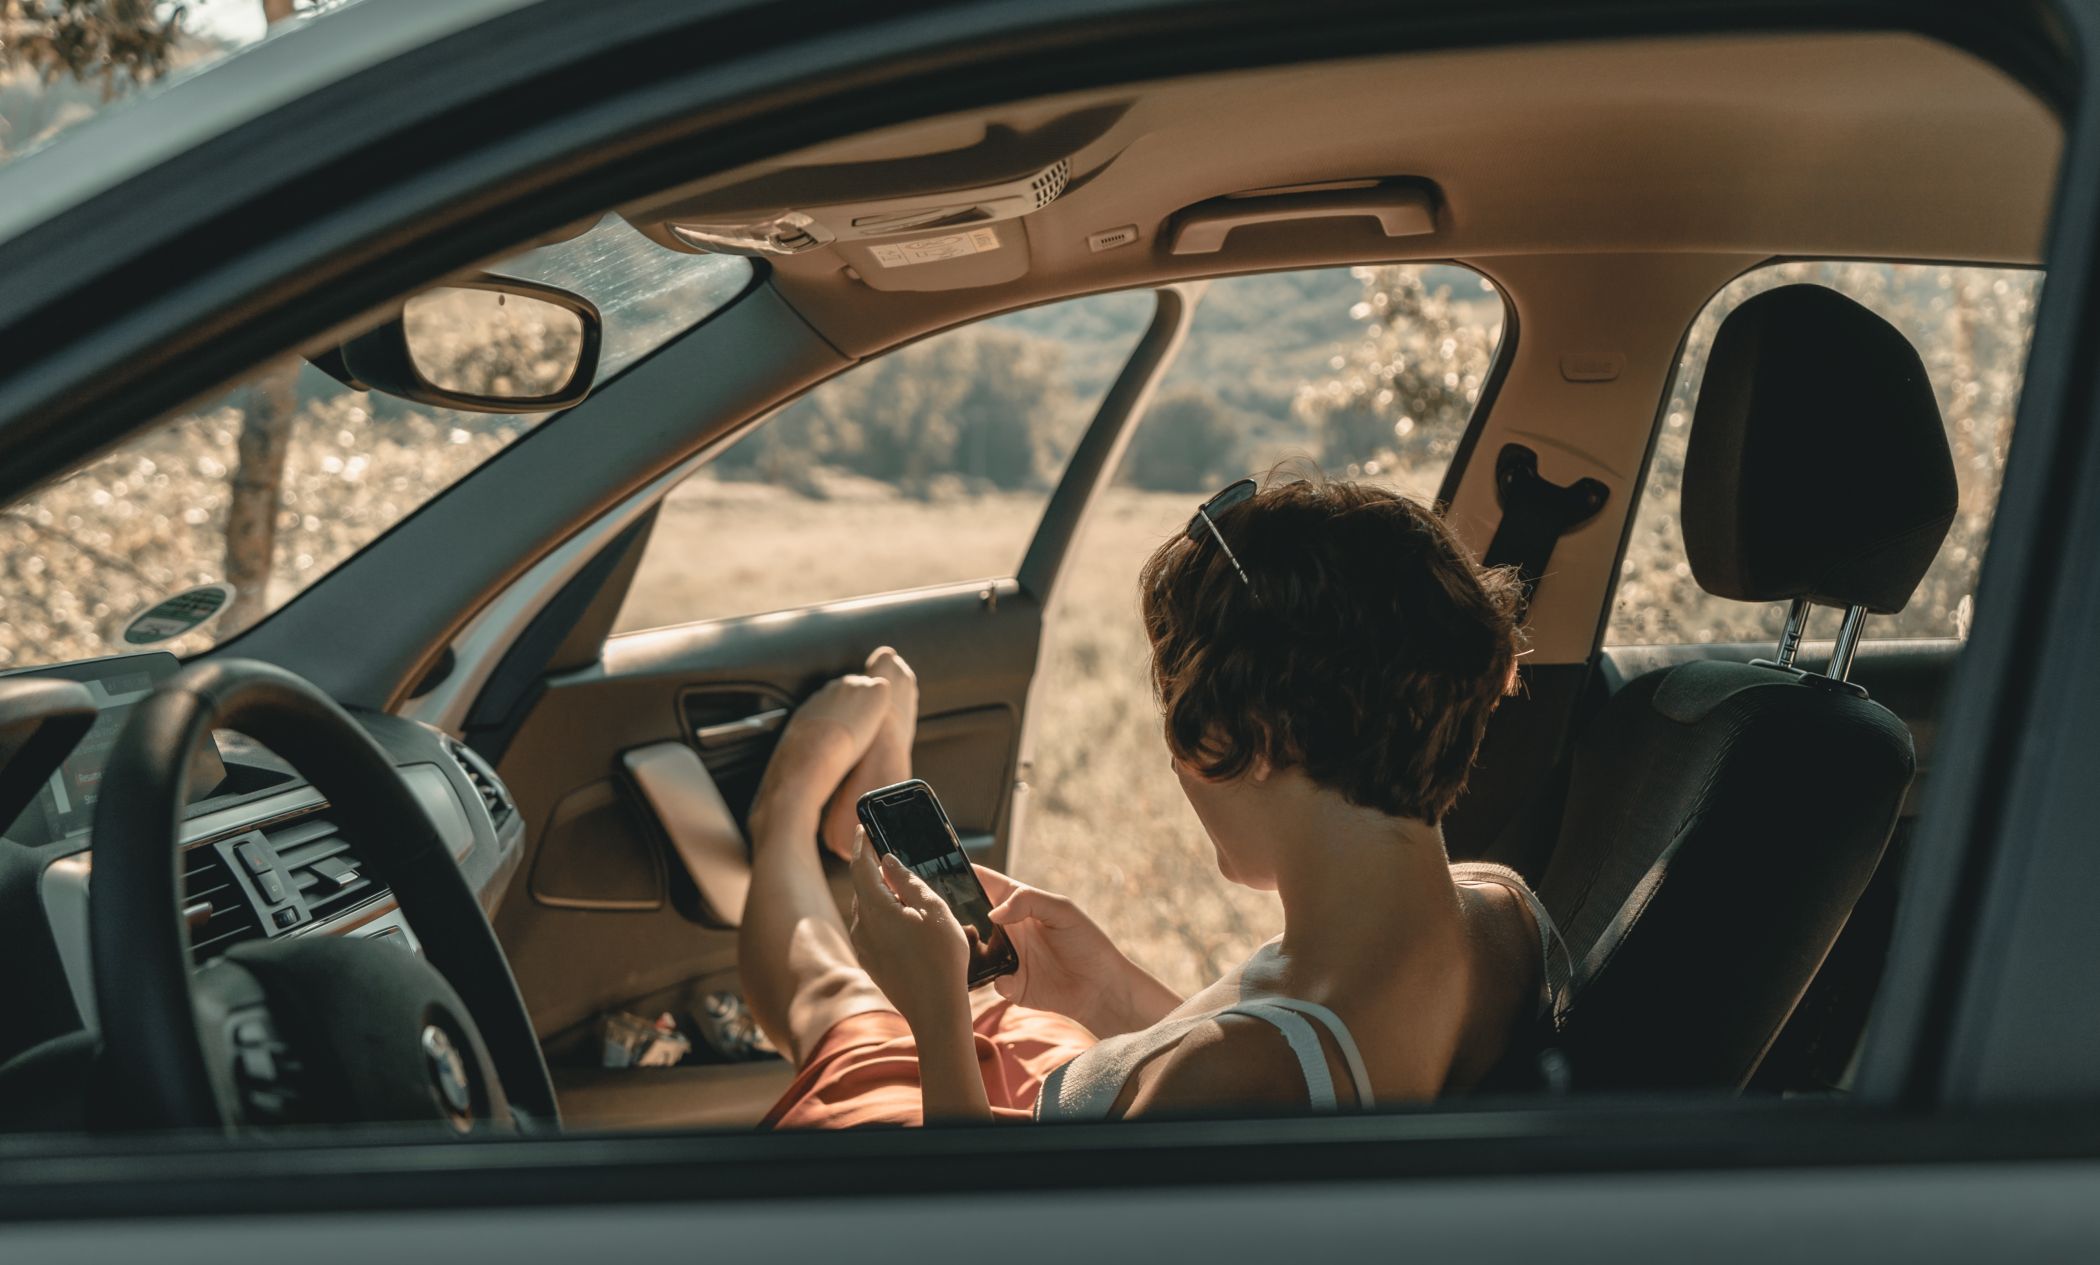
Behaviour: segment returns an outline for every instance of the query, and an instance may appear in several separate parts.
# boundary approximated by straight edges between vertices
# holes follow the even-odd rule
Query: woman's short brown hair
[[[1510,570],[1482,568],[1434,511],[1389,489],[1357,483],[1291,477],[1216,515],[1216,524],[1252,582],[1244,582],[1206,529],[1198,540],[1180,534],[1153,553],[1141,573],[1141,612],[1153,654],[1153,680],[1172,753],[1206,778],[1239,777],[1259,756],[1386,814],[1438,823],[1462,791],[1490,715],[1508,688],[1517,651],[1517,580]]]

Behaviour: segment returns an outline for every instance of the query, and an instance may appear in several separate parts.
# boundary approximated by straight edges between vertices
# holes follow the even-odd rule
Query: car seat
[[[1918,353],[1892,325],[1852,300],[1820,286],[1792,285],[1748,299],[1727,318],[1714,339],[1690,434],[1682,487],[1682,527],[1693,577],[1705,592],[1733,601],[1791,604],[1776,658],[1749,662],[1697,661],[1643,675],[1619,687],[1574,745],[1569,795],[1539,893],[1569,941],[1577,978],[1559,1045],[1576,1089],[1739,1088],[1748,1080],[1815,975],[1880,861],[1916,766],[1910,731],[1845,677],[1866,619],[1903,609],[1935,557],[1957,510],[1956,476],[1938,406]],[[1844,609],[1833,655],[1821,673],[1793,663],[1811,608]]]

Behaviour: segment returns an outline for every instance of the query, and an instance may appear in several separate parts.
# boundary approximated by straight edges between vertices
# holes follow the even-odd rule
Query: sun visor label
[[[871,245],[869,249],[877,262],[887,268],[901,267],[956,259],[997,249],[1000,244],[996,231],[988,227],[976,230],[898,243]]]

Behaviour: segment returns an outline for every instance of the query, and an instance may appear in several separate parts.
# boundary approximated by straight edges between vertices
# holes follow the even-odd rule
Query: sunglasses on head
[[[1253,586],[1247,573],[1219,530],[1215,518],[1230,509],[1251,499],[1258,490],[1256,481],[1249,478],[1236,481],[1214,495],[1199,506],[1186,529],[1186,535],[1193,542],[1200,544],[1207,534],[1216,541],[1238,575],[1251,591]]]

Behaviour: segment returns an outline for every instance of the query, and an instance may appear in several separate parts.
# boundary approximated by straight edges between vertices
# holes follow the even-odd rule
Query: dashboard
[[[301,934],[385,938],[414,953],[421,947],[381,876],[367,868],[360,841],[339,831],[326,798],[268,750],[239,735],[219,730],[196,752],[176,846],[192,960],[199,966],[243,941]],[[132,707],[181,666],[173,656],[156,652],[42,667],[0,678],[37,677],[79,682],[93,701],[94,719],[64,753],[0,741],[0,778],[38,783],[26,809],[0,828],[0,960],[8,963],[22,995],[6,998],[15,1019],[0,1038],[0,1063],[44,1040],[94,1026],[95,1010],[88,926],[88,895],[93,873],[92,819],[104,762]],[[523,822],[509,794],[482,757],[440,730],[391,716],[359,712],[354,718],[380,744],[429,815],[486,911],[492,913],[522,855]]]

